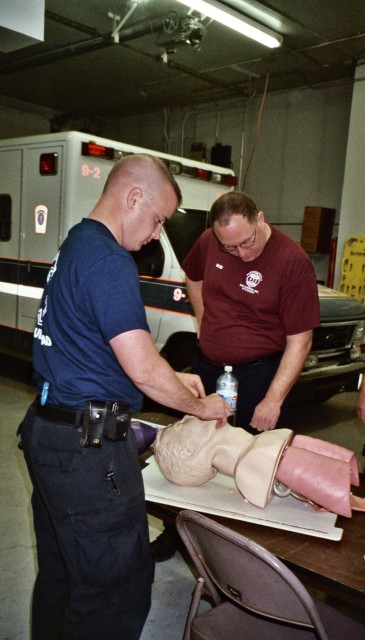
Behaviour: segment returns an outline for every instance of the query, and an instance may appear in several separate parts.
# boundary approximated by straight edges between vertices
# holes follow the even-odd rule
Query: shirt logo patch
[[[215,267],[219,269],[223,269],[223,265],[219,263],[216,263]]]
[[[257,294],[260,292],[255,288],[261,283],[262,279],[262,275],[260,272],[256,271],[250,271],[246,276],[246,283],[244,284],[240,284],[241,289],[249,293],[253,294]]]

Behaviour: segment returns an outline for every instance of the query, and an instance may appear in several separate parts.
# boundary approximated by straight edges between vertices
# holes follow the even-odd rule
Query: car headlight
[[[315,354],[311,353],[307,356],[307,357],[304,363],[304,368],[307,368],[305,369],[316,367],[318,364],[318,358]]]
[[[365,337],[365,321],[361,321],[357,326],[354,332],[354,336],[353,338],[354,342],[360,342],[364,341]]]
[[[361,355],[361,350],[360,346],[356,345],[354,345],[350,350],[350,357],[353,361],[354,360],[358,359]]]

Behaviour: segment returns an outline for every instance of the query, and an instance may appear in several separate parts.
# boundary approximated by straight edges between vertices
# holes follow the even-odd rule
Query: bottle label
[[[217,392],[226,402],[229,406],[232,414],[236,413],[237,399],[237,392],[229,389],[218,389]]]

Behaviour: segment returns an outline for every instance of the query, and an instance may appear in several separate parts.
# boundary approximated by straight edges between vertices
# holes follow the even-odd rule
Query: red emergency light
[[[44,153],[40,155],[39,166],[39,171],[41,175],[56,175],[58,167],[58,153]]]
[[[108,147],[91,142],[82,142],[82,156],[89,156],[107,159],[114,159],[114,148]]]
[[[232,186],[236,186],[238,181],[237,176],[232,175],[228,174],[229,175],[225,175],[223,180],[223,184]]]
[[[199,180],[209,181],[211,178],[211,171],[199,168],[196,172],[196,178],[201,179]]]

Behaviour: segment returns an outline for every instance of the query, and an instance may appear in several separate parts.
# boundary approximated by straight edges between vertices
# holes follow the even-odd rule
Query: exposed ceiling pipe
[[[96,28],[92,28],[88,26],[65,17],[46,9],[45,12],[45,17],[58,23],[78,31],[82,32],[87,33],[91,36],[101,35]]]
[[[47,11],[46,17],[70,28],[93,35],[94,37],[75,42],[55,49],[19,59],[11,63],[0,66],[0,75],[4,75],[60,61],[76,55],[84,54],[111,46],[115,46],[117,44],[111,34],[101,34],[96,31],[78,22],[72,21],[57,14]],[[154,32],[158,32],[163,30],[163,26],[162,22],[163,18],[159,17],[151,21],[140,23],[135,27],[132,27],[119,34],[119,44],[129,40],[135,39]]]
[[[246,87],[225,82],[211,77],[204,73],[192,69],[168,58],[164,61],[159,57],[125,43],[121,45],[134,52],[145,56],[161,63],[171,68],[181,71],[186,74],[197,78],[208,83],[213,84],[218,87],[224,88],[232,92],[237,93],[242,96],[243,94],[246,98],[249,94]]]
[[[356,34],[351,36],[347,36],[343,38],[339,38],[335,40],[322,42],[316,45],[311,45],[310,47],[306,47],[301,49],[293,50],[293,53],[303,53],[312,51],[318,49],[339,44],[342,44],[354,39],[365,38],[365,33]]]
[[[0,75],[5,75],[48,64],[62,60],[76,55],[80,55],[115,45],[114,39],[109,34],[77,42],[32,56],[24,58],[20,60],[0,66]]]
[[[160,15],[149,19],[140,21],[135,23],[131,26],[123,29],[122,33],[119,34],[119,41],[126,41],[154,33],[159,32],[163,30],[163,23],[165,19],[166,15]],[[83,24],[68,19],[61,15],[46,11],[46,17],[62,25],[88,34],[92,36],[99,35],[103,35],[97,29],[91,28]]]

